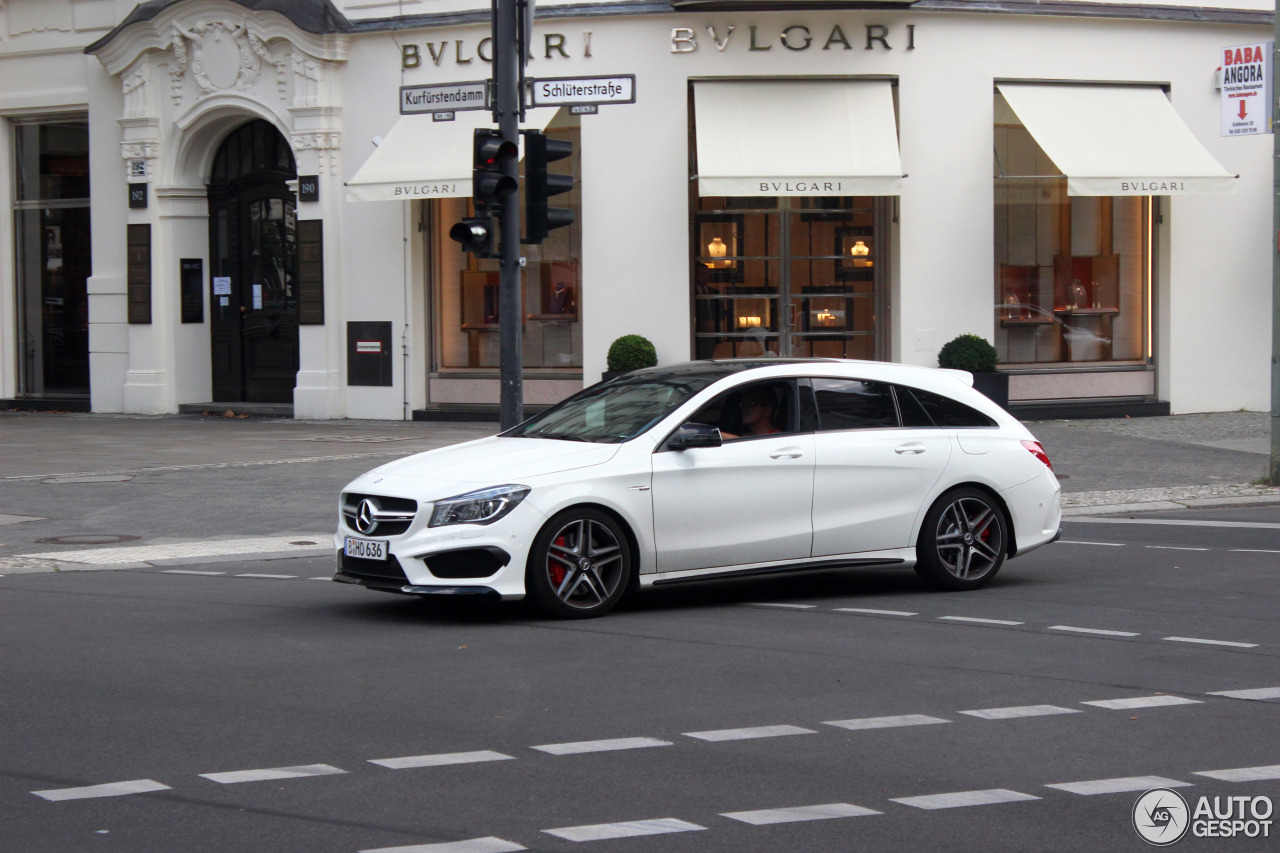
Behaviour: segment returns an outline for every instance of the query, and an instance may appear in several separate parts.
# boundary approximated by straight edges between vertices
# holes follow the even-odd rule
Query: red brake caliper
[[[549,556],[547,569],[549,577],[553,585],[557,587],[563,582],[567,572],[565,568]],[[553,542],[554,545],[562,549],[567,548],[565,537],[562,535],[557,537]]]

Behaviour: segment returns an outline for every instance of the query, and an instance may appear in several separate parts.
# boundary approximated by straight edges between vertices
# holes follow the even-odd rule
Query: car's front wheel
[[[917,544],[917,573],[932,586],[948,590],[964,590],[980,588],[992,580],[1002,565],[1007,552],[1008,534],[1004,513],[992,497],[980,489],[963,487],[949,491],[941,496],[926,514]]]
[[[625,534],[618,522],[606,513],[589,508],[567,510],[553,517],[537,536],[531,549],[526,574],[527,593],[536,605],[546,613],[563,618],[588,618],[602,615],[614,607],[626,592],[632,571],[632,559]]]

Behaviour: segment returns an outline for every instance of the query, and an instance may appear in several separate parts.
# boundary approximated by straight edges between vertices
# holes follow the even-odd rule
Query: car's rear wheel
[[[602,615],[614,607],[626,592],[632,571],[632,559],[625,534],[618,522],[606,513],[590,508],[569,509],[553,517],[539,533],[531,549],[526,574],[527,593],[536,605],[546,613],[560,618],[588,618]]]
[[[962,487],[948,492],[941,496],[926,515],[917,544],[917,573],[933,586],[948,590],[964,590],[980,588],[992,580],[1004,562],[1007,550],[1008,536],[1007,524],[1003,511],[990,495],[976,488]]]

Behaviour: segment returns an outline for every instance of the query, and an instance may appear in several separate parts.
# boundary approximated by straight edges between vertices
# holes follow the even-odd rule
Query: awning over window
[[[884,81],[711,81],[695,83],[698,189],[700,196],[794,196],[899,195],[903,176],[899,151],[891,84]]]
[[[430,115],[405,115],[400,117],[375,150],[346,185],[348,201],[393,201],[472,196],[473,130],[483,127],[495,127],[489,110],[459,111],[455,121],[435,122]],[[523,128],[544,130],[557,113],[557,109],[529,109]]]
[[[1182,120],[1162,90],[1152,87],[1014,84],[998,84],[998,90],[1045,153],[1068,178],[1068,195],[1086,196],[1234,194],[1236,179],[1213,158]]]

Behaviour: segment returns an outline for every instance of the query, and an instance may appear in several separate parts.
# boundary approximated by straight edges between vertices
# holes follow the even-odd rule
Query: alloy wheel
[[[951,576],[960,580],[978,580],[999,566],[1005,549],[1004,530],[998,509],[979,498],[966,496],[955,500],[944,509],[939,518],[935,540],[937,553],[943,567]]]
[[[558,600],[566,606],[581,611],[588,611],[605,605],[618,589],[625,575],[623,546],[609,526],[595,519],[580,517],[569,521],[552,536],[548,545],[545,571],[552,591]]]

